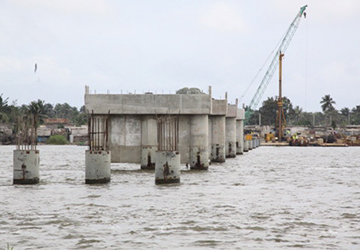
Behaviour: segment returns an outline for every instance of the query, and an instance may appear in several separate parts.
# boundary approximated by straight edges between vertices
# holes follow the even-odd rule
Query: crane
[[[284,53],[289,45],[299,25],[302,16],[306,17],[306,11],[307,5],[306,5],[302,7],[301,6],[300,10],[292,22],[281,42],[281,43],[264,76],[256,92],[251,101],[249,106],[245,109],[245,123],[246,125],[252,113],[256,108],[263,95],[279,64],[279,60],[278,59],[281,53]]]

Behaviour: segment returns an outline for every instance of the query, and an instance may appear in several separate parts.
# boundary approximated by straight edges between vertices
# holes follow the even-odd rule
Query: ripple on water
[[[280,148],[264,147],[227,161],[223,164],[213,164],[208,171],[201,172],[182,169],[181,185],[159,186],[154,185],[154,171],[141,171],[138,164],[112,164],[112,181],[106,185],[84,185],[84,148],[67,146],[63,147],[43,147],[41,149],[41,181],[39,185],[27,186],[11,185],[12,179],[11,164],[13,147],[0,147],[0,242],[8,242],[16,249],[155,249],[163,248],[174,249],[311,249],[358,249],[360,242],[359,214],[360,200],[360,184],[358,180],[360,169],[357,156],[360,155],[360,148]]]

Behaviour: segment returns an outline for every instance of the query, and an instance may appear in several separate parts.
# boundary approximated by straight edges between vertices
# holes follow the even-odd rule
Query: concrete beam
[[[213,99],[212,102],[212,110],[211,115],[226,115],[228,111],[228,107],[227,100],[219,100]]]
[[[226,115],[226,117],[232,117],[236,118],[237,116],[238,109],[236,104],[228,104],[228,109]]]
[[[85,106],[88,112],[94,111],[95,114],[107,114],[109,110],[111,114],[211,114],[211,96],[204,94],[192,94],[188,95],[180,94],[173,95],[153,94],[85,94]]]

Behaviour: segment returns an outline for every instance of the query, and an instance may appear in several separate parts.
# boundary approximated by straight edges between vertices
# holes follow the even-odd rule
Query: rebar
[[[179,131],[179,117],[177,116],[162,116],[157,118],[158,120],[158,134],[157,132],[158,140],[158,149],[161,151],[178,151]]]
[[[93,111],[92,112],[89,116],[88,123],[88,131],[89,149],[90,151],[107,150],[109,149],[108,142],[109,144],[108,135],[108,131],[110,112],[109,110],[108,115],[104,116],[105,115],[95,115]]]
[[[36,131],[37,129],[36,127],[34,115],[29,114],[25,116],[19,116],[17,121],[16,128],[17,126],[16,141],[16,149],[19,150],[36,150],[37,140],[37,135]]]

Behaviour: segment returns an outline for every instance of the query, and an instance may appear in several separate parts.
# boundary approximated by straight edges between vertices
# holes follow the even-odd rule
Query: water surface
[[[103,185],[85,185],[85,147],[71,146],[40,146],[40,184],[30,186],[12,185],[12,156],[13,146],[0,146],[0,249],[5,249],[8,242],[15,249],[158,249],[162,248],[181,249],[360,249],[360,147],[336,148],[304,147],[261,147],[232,159],[227,159],[226,164],[212,164],[207,171],[189,171],[183,165],[180,185],[158,186],[154,184],[154,171],[140,171],[140,166],[136,164],[112,164],[111,183]]]

